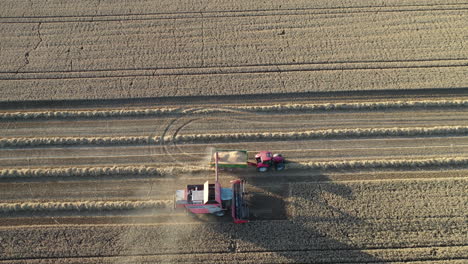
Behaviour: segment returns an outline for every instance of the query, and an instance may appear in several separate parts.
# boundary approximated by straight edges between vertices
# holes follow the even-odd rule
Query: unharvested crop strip
[[[103,110],[83,111],[50,111],[28,112],[8,112],[0,113],[0,120],[18,120],[41,119],[85,118],[131,117],[158,116],[177,115],[200,114],[220,113],[231,110],[236,110],[254,112],[273,112],[302,111],[319,111],[342,110],[364,110],[408,108],[419,107],[436,107],[440,108],[455,107],[468,107],[468,100],[421,100],[419,101],[394,101],[372,102],[342,103],[308,104],[284,104],[256,106],[232,106],[226,109],[201,109],[194,111],[190,109],[172,108],[124,109]]]
[[[62,202],[29,202],[7,203],[0,203],[0,212],[5,213],[32,211],[36,212],[39,211],[72,211],[70,210],[79,211],[98,211],[121,210],[144,209],[157,209],[168,208],[172,205],[172,201],[168,200],[148,200],[144,201],[84,201]]]
[[[335,138],[358,137],[415,136],[457,135],[468,135],[468,126],[439,126],[437,127],[420,127],[400,128],[396,127],[392,128],[365,128],[343,129],[331,129],[296,132],[282,132],[260,133],[241,133],[219,134],[199,134],[168,136],[164,137],[164,142],[185,143],[200,143],[223,142],[279,140],[297,140],[312,139]],[[159,138],[155,138],[155,141],[160,140]]]

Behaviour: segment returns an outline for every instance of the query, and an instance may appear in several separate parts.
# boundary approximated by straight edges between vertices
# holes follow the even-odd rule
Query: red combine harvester
[[[245,192],[244,187],[244,181],[238,179],[231,181],[232,187],[230,188],[222,188],[219,182],[218,169],[218,160],[219,162],[218,152],[215,152],[214,158],[215,160],[215,184],[210,184],[208,180],[204,184],[188,185],[185,190],[176,190],[174,208],[185,208],[189,211],[195,214],[213,214],[217,216],[224,216],[226,212],[230,211],[233,219],[234,223],[244,223],[248,222],[249,212],[248,208],[244,199]]]
[[[219,182],[219,168],[246,168],[249,166],[255,166],[259,172],[266,172],[271,166],[278,170],[282,170],[285,168],[284,159],[281,154],[273,154],[269,151],[261,151],[255,155],[256,162],[249,162],[247,151],[243,150],[235,150],[213,149],[211,155],[211,160],[210,164],[215,167],[215,184],[210,184],[208,180],[203,184],[188,185],[184,190],[176,190],[175,197],[174,208],[184,208],[195,214],[212,214],[218,216],[224,216],[229,210],[235,223],[244,223],[248,222],[249,212],[245,199],[246,191],[245,193],[244,181],[239,179],[231,181],[231,188],[222,188]]]

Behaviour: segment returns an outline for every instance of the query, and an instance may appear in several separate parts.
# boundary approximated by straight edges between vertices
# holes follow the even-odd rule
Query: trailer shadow
[[[332,181],[324,174],[319,171],[312,171],[311,177],[301,176],[288,177],[286,173],[273,172],[256,176],[246,177],[248,185],[248,200],[251,210],[251,222],[247,224],[217,223],[208,226],[214,230],[231,238],[232,244],[231,253],[243,253],[256,252],[267,257],[277,257],[277,262],[310,263],[356,262],[357,263],[383,261],[363,251],[364,247],[351,239],[353,235],[349,227],[367,226],[364,221],[344,211],[328,202],[326,196],[335,196],[349,201],[354,199],[353,190],[348,186]],[[295,187],[305,187],[306,191],[295,191]]]

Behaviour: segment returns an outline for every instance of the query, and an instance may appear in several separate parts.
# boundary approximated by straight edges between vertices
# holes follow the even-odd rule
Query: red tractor
[[[284,157],[280,154],[274,154],[269,151],[261,151],[255,155],[255,162],[248,162],[248,155],[247,151],[243,150],[237,150],[213,149],[212,152],[211,162],[211,166],[214,166],[215,159],[214,156],[214,152],[218,153],[218,158],[219,166],[223,168],[244,168],[250,165],[256,167],[259,172],[265,172],[269,170],[269,168],[273,168],[278,171],[285,169],[285,161]]]
[[[248,164],[254,166],[256,166],[257,170],[261,172],[266,172],[269,168],[274,167],[276,171],[280,171],[284,169],[285,167],[284,159],[281,154],[272,154],[272,152],[268,151],[260,151],[259,153],[255,155],[255,157],[256,163],[249,162]]]

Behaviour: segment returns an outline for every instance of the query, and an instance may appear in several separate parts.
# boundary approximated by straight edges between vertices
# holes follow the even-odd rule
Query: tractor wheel
[[[275,167],[277,171],[281,171],[285,169],[285,167],[284,163],[277,163],[275,166]]]
[[[225,215],[225,212],[223,211],[218,211],[213,214],[219,217],[221,217]]]
[[[260,167],[256,169],[260,172],[265,172],[269,169],[266,167]]]

